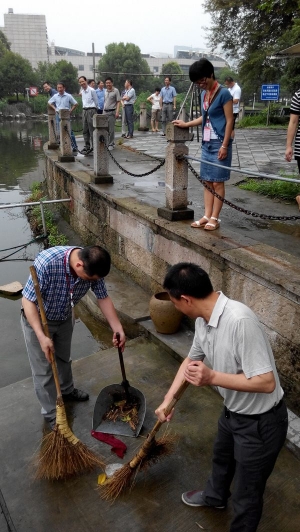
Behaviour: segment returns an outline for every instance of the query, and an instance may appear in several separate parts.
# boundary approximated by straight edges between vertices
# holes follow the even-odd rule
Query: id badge
[[[210,127],[205,126],[204,129],[203,136],[203,140],[206,141],[210,141],[211,137],[211,131]]]

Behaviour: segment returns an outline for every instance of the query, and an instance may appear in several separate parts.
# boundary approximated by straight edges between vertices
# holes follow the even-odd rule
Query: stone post
[[[147,126],[147,104],[145,103],[141,103],[140,106],[140,126],[138,129],[138,131],[149,131],[149,129]]]
[[[48,106],[48,124],[49,138],[48,149],[58,149],[59,145],[57,140],[56,131],[56,113],[52,107]]]
[[[110,157],[107,149],[109,136],[109,119],[108,115],[104,115],[94,114],[93,119],[93,124],[94,128],[93,137],[94,161],[94,176],[92,176],[92,182],[96,184],[105,183],[113,183],[113,177],[109,173],[109,159]],[[100,141],[100,138],[103,139],[104,143]]]
[[[75,158],[72,153],[71,139],[70,135],[71,131],[70,124],[70,110],[59,110],[60,124],[60,154],[57,159],[61,162],[74,162]]]
[[[165,176],[166,196],[166,208],[157,208],[158,215],[168,220],[173,221],[190,219],[194,219],[194,210],[187,208],[188,202],[188,168],[185,160],[178,160],[177,157],[183,155],[188,155],[188,148],[184,143],[189,140],[189,129],[183,129],[175,126],[169,122],[166,127],[166,137],[168,141],[168,145],[166,149]]]

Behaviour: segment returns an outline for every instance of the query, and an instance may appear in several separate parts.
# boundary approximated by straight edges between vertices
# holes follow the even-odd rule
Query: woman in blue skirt
[[[214,72],[214,68],[211,62],[204,58],[190,65],[189,74],[190,80],[196,84],[202,89],[201,98],[202,116],[188,122],[184,122],[181,120],[174,120],[174,125],[184,128],[188,128],[202,124],[202,161],[212,162],[225,167],[230,167],[232,158],[232,143],[231,134],[234,120],[233,115],[233,107],[231,95],[227,88],[222,87],[215,78]],[[204,188],[204,201],[205,211],[203,216],[199,220],[192,223],[190,227],[197,228],[203,228],[210,231],[217,229],[220,225],[220,221],[219,216],[224,202],[215,197],[208,189]],[[210,188],[224,198],[225,194],[225,181],[230,179],[230,170],[202,162],[200,166],[200,177],[207,183]]]

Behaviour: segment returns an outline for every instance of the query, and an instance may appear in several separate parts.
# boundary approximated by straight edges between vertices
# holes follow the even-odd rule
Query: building
[[[11,46],[11,51],[19,54],[30,62],[34,69],[37,67],[39,61],[48,61],[48,42],[46,22],[46,17],[42,15],[13,14],[13,9],[9,8],[8,14],[4,14],[4,27],[0,28],[7,38]]]
[[[78,71],[78,76],[83,75],[88,79],[93,78],[99,79],[101,74],[97,72],[98,63],[102,56],[102,53],[87,53],[74,49],[58,46],[52,41],[49,47],[47,34],[46,19],[44,15],[13,14],[13,9],[9,8],[8,14],[4,14],[4,28],[0,28],[6,36],[11,45],[11,51],[18,53],[23,57],[29,60],[33,68],[37,68],[38,62],[48,62],[52,64],[62,59],[69,61]],[[216,71],[228,65],[224,58],[207,50],[202,49],[176,45],[174,48],[174,57],[162,52],[142,54],[143,58],[146,60],[153,75],[160,75],[165,64],[169,62],[174,62],[178,63],[184,74],[188,74],[189,66],[198,59],[205,57],[213,63]]]

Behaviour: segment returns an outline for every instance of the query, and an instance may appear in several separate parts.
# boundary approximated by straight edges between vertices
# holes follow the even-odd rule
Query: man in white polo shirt
[[[233,110],[234,120],[232,132],[231,137],[233,139],[235,135],[234,129],[236,120],[238,117],[240,106],[241,93],[241,89],[239,85],[234,81],[232,77],[227,77],[225,80],[225,84],[229,91],[233,99]]]
[[[83,117],[83,134],[85,145],[81,153],[87,155],[93,152],[93,116],[97,113],[98,105],[98,100],[97,95],[95,90],[88,85],[85,75],[78,78],[81,89],[80,93],[82,97]]]
[[[180,263],[171,267],[164,280],[164,286],[176,308],[192,319],[196,319],[194,341],[187,358],[183,361],[163,402],[155,412],[161,421],[171,420],[172,415],[165,417],[164,410],[184,380],[195,386],[214,386],[223,398],[224,406],[218,425],[218,431],[213,452],[212,472],[203,490],[196,489],[182,494],[182,501],[189,506],[198,507],[211,507],[219,510],[225,508],[231,495],[230,488],[234,478],[232,504],[234,513],[229,532],[255,532],[262,514],[264,489],[286,437],[288,422],[287,410],[285,405],[272,351],[264,330],[256,316],[247,306],[237,301],[228,299],[223,293],[214,291],[208,274],[197,265],[190,263]],[[210,367],[202,363],[206,356]]]

